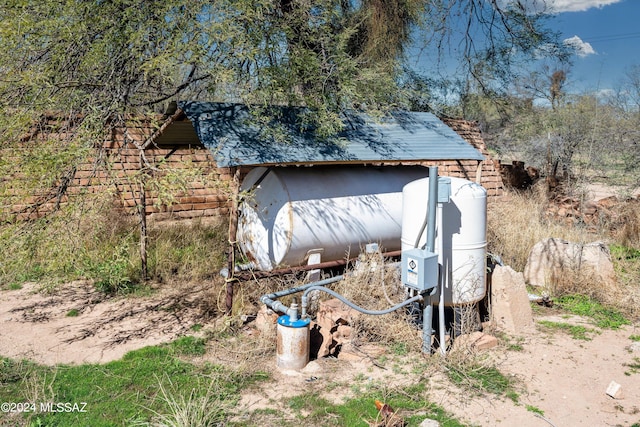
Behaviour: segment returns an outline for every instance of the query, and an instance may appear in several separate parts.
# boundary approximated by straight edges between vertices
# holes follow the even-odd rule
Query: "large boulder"
[[[530,253],[524,271],[525,281],[532,286],[540,288],[544,291],[554,294],[564,291],[574,292],[578,291],[596,294],[605,293],[616,289],[617,285],[612,260],[608,247],[603,242],[594,242],[586,244],[575,243],[556,238],[548,238],[535,244]]]

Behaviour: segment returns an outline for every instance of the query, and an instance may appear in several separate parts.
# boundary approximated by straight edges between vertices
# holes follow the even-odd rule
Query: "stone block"
[[[279,315],[265,305],[263,305],[258,312],[256,316],[255,323],[256,328],[263,334],[275,334],[277,321]]]
[[[484,350],[492,348],[497,346],[498,342],[497,338],[491,335],[481,332],[477,331],[470,334],[461,335],[454,340],[454,350],[465,347],[467,348],[471,348],[475,350]]]
[[[359,314],[357,311],[350,308],[337,299],[332,299],[321,302],[317,312],[316,321],[322,336],[322,343],[319,347],[317,357],[324,357],[333,354],[337,346],[350,340],[351,330],[349,326]]]
[[[615,382],[616,381],[611,381],[609,385],[606,390],[606,394],[611,397],[615,399],[622,399],[623,397],[621,385]]]
[[[496,327],[506,332],[514,334],[529,333],[535,331],[535,326],[533,320],[533,315],[525,283],[523,274],[515,271],[510,266],[497,266],[494,269],[491,279],[491,314],[492,320]]]

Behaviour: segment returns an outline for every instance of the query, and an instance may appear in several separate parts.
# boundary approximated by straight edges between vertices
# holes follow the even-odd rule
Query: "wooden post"
[[[231,199],[228,240],[229,242],[228,265],[228,276],[226,280],[226,297],[225,301],[226,311],[226,315],[231,315],[232,313],[234,292],[234,285],[237,280],[234,276],[235,264],[235,254],[236,238],[238,219],[238,203],[239,175],[240,171],[239,168],[235,168],[233,180],[233,191]]]
[[[146,215],[146,171],[144,171],[145,166],[144,159],[144,154],[141,149],[139,158],[140,162],[140,173],[141,173],[139,185],[139,191],[138,212],[140,220],[140,246],[141,268],[142,280],[146,281],[148,278],[147,251],[147,245],[148,237]]]

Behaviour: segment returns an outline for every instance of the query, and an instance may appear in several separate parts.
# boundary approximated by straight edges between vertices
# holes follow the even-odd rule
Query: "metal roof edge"
[[[262,132],[267,128],[258,129],[247,119],[251,106],[239,103],[224,103],[193,101],[183,101],[177,105],[191,121],[201,142],[213,153],[219,165],[225,167],[234,166],[328,164],[396,163],[444,160],[485,160],[481,152],[436,116],[426,112],[394,111],[378,120],[364,113],[349,111],[343,112],[348,127],[333,138],[321,140],[312,131],[298,127],[294,119],[305,109],[301,107],[273,106],[282,111],[283,135],[293,142],[287,143],[266,140],[270,134]],[[338,144],[341,139],[349,142],[343,146]]]

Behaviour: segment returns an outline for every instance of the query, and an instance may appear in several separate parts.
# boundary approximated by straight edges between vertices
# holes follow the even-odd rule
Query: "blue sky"
[[[633,65],[640,65],[640,0],[496,0],[501,4],[518,1],[530,10],[544,10],[550,12],[549,19],[545,22],[548,29],[561,33],[561,39],[575,49],[565,88],[569,92],[578,94],[585,93],[607,93],[620,87],[627,71]],[[416,47],[411,52],[412,64],[419,72],[432,72],[439,68],[444,76],[451,77],[458,72],[455,64],[461,53],[455,43],[451,43],[448,53],[451,57],[443,59],[443,64],[438,65],[433,62],[435,55],[429,48],[420,50],[420,35],[418,34]],[[530,70],[519,70],[523,72],[541,71],[541,64],[530,63]]]
[[[599,92],[618,87],[630,65],[640,65],[640,0],[547,0],[549,6],[553,7],[557,13],[549,23],[549,27],[562,33],[562,38],[576,47],[576,54],[573,59],[573,65],[568,74],[569,89],[580,92]]]

